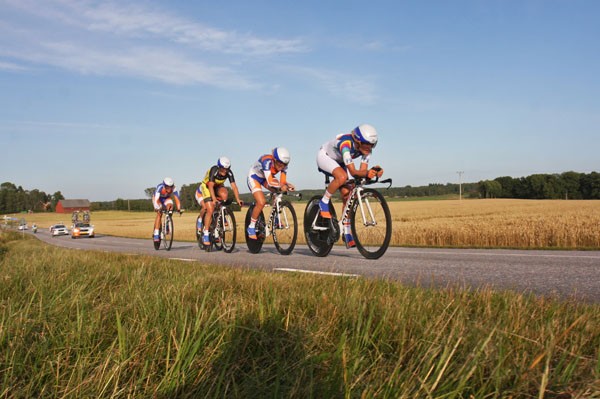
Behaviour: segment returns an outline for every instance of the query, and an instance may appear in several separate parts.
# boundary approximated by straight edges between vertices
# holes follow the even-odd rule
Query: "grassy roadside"
[[[14,234],[3,234],[0,239],[0,398],[59,397],[229,397],[252,398],[279,397],[325,398],[381,397],[394,398],[491,398],[495,397],[576,398],[600,397],[600,307],[490,291],[432,290],[405,287],[397,282],[267,273],[136,256],[65,250]]]

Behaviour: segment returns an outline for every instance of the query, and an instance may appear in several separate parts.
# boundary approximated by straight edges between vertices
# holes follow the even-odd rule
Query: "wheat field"
[[[533,248],[600,249],[600,201],[487,199],[483,200],[389,201],[393,222],[392,246],[404,246],[467,247],[488,248]],[[102,211],[92,213],[92,222],[95,226],[97,233],[136,238],[151,238],[154,213],[146,212]],[[181,217],[176,213],[174,219],[176,240],[195,241],[195,221],[199,210],[187,210]],[[30,225],[33,221],[43,228],[62,221],[69,225],[70,215],[52,213],[21,215]],[[304,202],[293,202],[298,218],[299,227],[298,244],[304,244],[303,225]],[[247,207],[235,213],[238,229],[237,242],[244,242],[243,224]],[[340,204],[336,204],[337,214],[341,214]]]

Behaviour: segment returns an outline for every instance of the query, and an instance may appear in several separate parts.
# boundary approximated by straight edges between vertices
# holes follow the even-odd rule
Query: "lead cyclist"
[[[317,156],[317,163],[319,171],[333,177],[333,181],[329,183],[323,196],[319,203],[321,217],[331,219],[330,206],[330,200],[333,194],[339,189],[345,206],[352,188],[347,182],[349,178],[367,178],[371,179],[383,176],[383,170],[380,166],[368,167],[371,154],[378,141],[378,135],[376,129],[368,124],[361,124],[348,133],[337,135],[335,139],[328,141],[321,146]],[[352,235],[349,220],[344,223],[343,239],[348,247],[354,247],[355,243]],[[353,161],[360,157],[360,165],[358,170]]]

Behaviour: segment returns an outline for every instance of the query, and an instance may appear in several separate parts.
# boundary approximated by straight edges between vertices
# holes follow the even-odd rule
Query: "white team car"
[[[25,224],[21,224],[18,226],[18,230],[20,231],[24,230],[28,230],[28,226]]]
[[[60,224],[56,224],[58,225],[53,225],[51,228],[51,234],[52,236],[67,235],[69,234],[68,228],[64,225]]]
[[[73,239],[84,236],[89,236],[87,237],[93,238],[95,235],[94,230],[94,226],[84,222],[80,222],[75,224],[71,232],[71,236]]]

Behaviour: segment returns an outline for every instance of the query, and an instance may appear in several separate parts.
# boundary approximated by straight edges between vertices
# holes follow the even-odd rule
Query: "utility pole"
[[[462,199],[462,174],[465,172],[463,171],[459,171],[455,172],[459,175],[459,201],[463,200]]]

